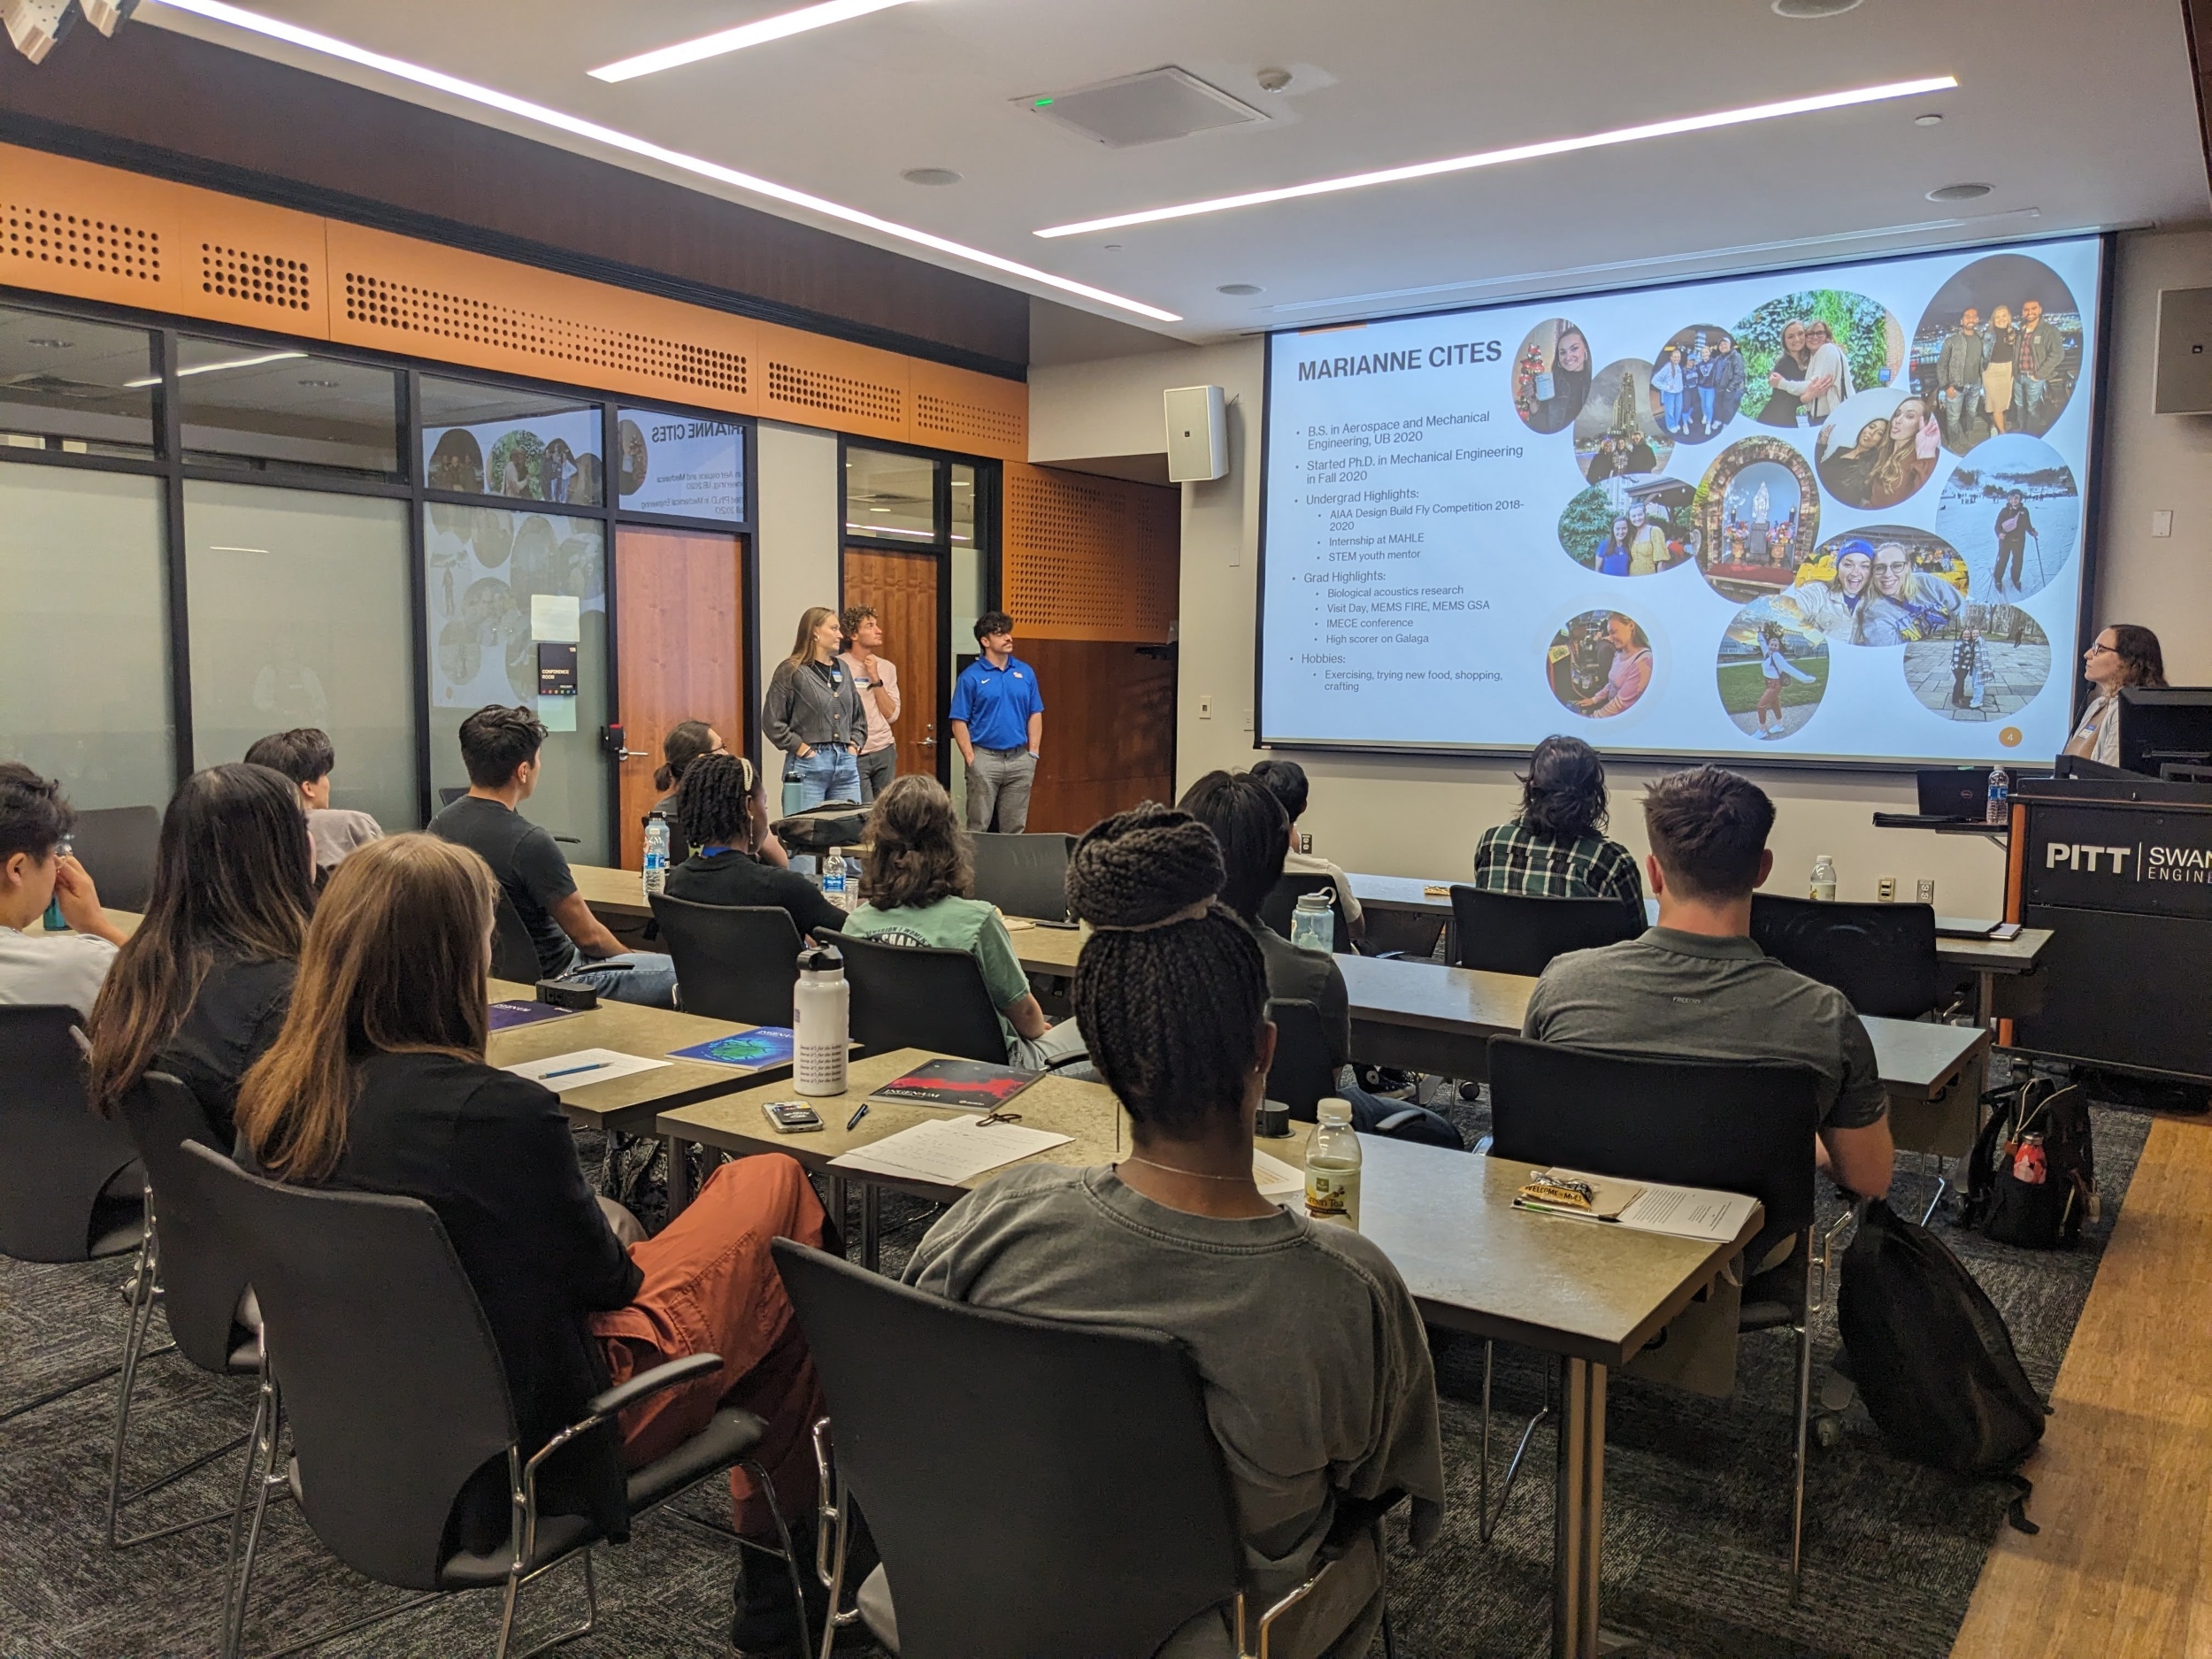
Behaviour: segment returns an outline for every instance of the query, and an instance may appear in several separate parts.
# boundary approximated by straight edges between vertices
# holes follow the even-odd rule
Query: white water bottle
[[[1291,919],[1291,942],[1296,946],[1325,953],[1333,952],[1334,946],[1334,915],[1331,908],[1333,892],[1317,890],[1299,895]]]
[[[840,910],[849,910],[847,896],[847,864],[841,849],[833,846],[824,857],[821,866],[821,891],[827,901]]]
[[[1346,1100],[1333,1097],[1321,1100],[1317,1104],[1317,1125],[1310,1137],[1305,1166],[1307,1214],[1315,1218],[1345,1223],[1356,1230],[1359,1225],[1363,1152],[1351,1124],[1351,1108]]]
[[[664,892],[671,843],[669,826],[664,814],[657,810],[649,816],[644,826],[642,887],[645,894],[649,895]]]
[[[2000,765],[1992,767],[1988,779],[1985,822],[1992,826],[2008,826],[2009,822],[2009,777],[2005,768]]]
[[[1834,902],[1837,895],[1838,877],[1831,855],[1817,854],[1809,879],[1809,898],[1818,902]]]
[[[798,958],[799,978],[794,992],[794,1087],[801,1095],[833,1096],[846,1092],[849,1027],[849,987],[843,975],[841,956],[833,948],[813,944],[802,951]]]

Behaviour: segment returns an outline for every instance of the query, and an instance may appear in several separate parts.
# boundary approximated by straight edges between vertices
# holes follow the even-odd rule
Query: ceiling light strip
[[[1601,133],[1542,142],[1440,160],[1087,220],[1037,230],[1035,235],[1049,239],[1203,215],[1225,211],[1425,178],[1694,132],[1709,130],[1956,88],[1956,78],[1947,75],[1845,90],[1649,123]]]
[[[1179,314],[1044,271],[733,169],[541,105],[218,0],[157,0],[160,5],[335,58],[721,183],[1123,311],[1165,323],[1182,321]]]
[[[704,60],[885,10],[910,0],[826,0],[818,4],[650,51],[588,71],[591,77],[614,84]]]
[[[257,366],[273,362],[305,358],[308,353],[298,350],[281,350],[238,358],[223,360],[180,367],[175,373],[180,379],[207,373]],[[152,387],[161,383],[161,376],[154,375],[123,382],[125,388],[136,389]]]

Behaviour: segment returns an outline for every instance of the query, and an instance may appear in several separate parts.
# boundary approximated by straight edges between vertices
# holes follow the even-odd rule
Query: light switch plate
[[[2169,538],[2172,534],[2174,514],[2170,510],[2154,510],[2151,516],[2151,535],[2154,538]]]
[[[1197,704],[1198,718],[1210,720],[1213,715],[1212,699],[1209,696],[1200,696]]]

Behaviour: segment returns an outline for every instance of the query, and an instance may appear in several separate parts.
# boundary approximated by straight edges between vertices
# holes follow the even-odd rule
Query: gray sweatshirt
[[[776,667],[763,703],[763,733],[774,748],[795,755],[801,744],[812,748],[836,741],[857,750],[866,735],[866,719],[851,672],[836,661],[827,665],[829,678],[810,664],[795,666],[787,658]]]

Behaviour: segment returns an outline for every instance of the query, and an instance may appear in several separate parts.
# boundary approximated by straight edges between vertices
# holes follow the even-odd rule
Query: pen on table
[[[849,1118],[846,1127],[848,1133],[855,1129],[869,1113],[869,1103],[864,1101]]]
[[[549,1071],[542,1075],[545,1080],[604,1068],[610,1064],[605,1062],[594,1062]]]

